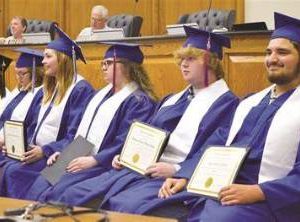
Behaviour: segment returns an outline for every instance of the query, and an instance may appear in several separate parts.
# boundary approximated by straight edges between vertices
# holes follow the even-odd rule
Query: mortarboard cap
[[[275,29],[271,35],[271,39],[278,38],[284,38],[300,43],[300,20],[283,14],[276,12],[274,13]]]
[[[144,56],[141,50],[140,49],[139,44],[132,43],[116,42],[99,42],[101,43],[111,45],[106,52],[104,58],[114,58],[112,57],[128,59],[130,61],[135,62],[140,64],[143,63]]]
[[[80,46],[77,44],[64,32],[56,25],[54,25],[55,29],[59,36],[60,37],[50,42],[47,46],[47,48],[56,50],[57,51],[61,52],[70,57],[73,59],[73,48],[74,48],[76,59],[79,59],[86,63],[85,59],[82,53]]]
[[[33,60],[35,57],[35,66],[43,66],[42,61],[44,56],[42,51],[37,50],[23,47],[19,48],[13,50],[17,51],[22,53],[21,54],[18,59],[16,63],[16,67],[18,68],[27,67],[33,67]]]
[[[225,47],[230,48],[230,39],[227,37],[219,34],[211,33],[207,31],[202,30],[186,26],[184,26],[184,29],[187,36],[187,38],[183,46],[183,47],[187,47],[189,46],[201,49],[207,50],[207,46],[209,37],[210,37],[210,47],[209,51],[210,51],[217,54],[220,60],[221,59],[223,55],[222,51],[222,47]]]

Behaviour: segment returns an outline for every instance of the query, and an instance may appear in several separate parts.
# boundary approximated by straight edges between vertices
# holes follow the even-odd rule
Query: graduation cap
[[[16,51],[21,52],[21,54],[18,59],[16,63],[16,67],[19,68],[25,67],[29,67],[33,68],[35,66],[43,66],[42,61],[44,56],[42,51],[37,50],[24,47],[20,47],[22,48],[13,49]]]
[[[32,68],[32,80],[31,78],[32,86],[32,92],[34,92],[36,76],[36,67],[39,66],[43,66],[42,61],[44,56],[42,51],[37,50],[29,48],[23,47],[21,47],[13,50],[16,50],[14,51],[21,52],[21,54],[18,59],[16,63],[16,67],[19,68],[27,67]]]
[[[219,59],[222,59],[223,54],[222,52],[222,48],[225,47],[230,48],[230,40],[228,37],[221,35],[198,29],[186,26],[184,26],[184,29],[187,36],[187,39],[184,44],[183,47],[187,47],[189,46],[201,49],[208,50],[211,52],[215,53],[218,55]]]
[[[111,45],[107,51],[106,52],[104,58],[114,58],[112,57],[127,59],[130,61],[135,62],[141,64],[143,63],[144,56],[141,50],[140,49],[140,44],[131,43],[119,42],[99,42],[103,44]]]
[[[1,98],[5,97],[6,93],[5,84],[5,72],[9,66],[12,61],[13,60],[5,56],[1,55],[0,56],[0,92]]]
[[[76,61],[78,59],[82,60],[85,64],[86,63],[85,59],[82,53],[80,46],[74,41],[64,32],[55,24],[54,27],[59,36],[60,37],[50,42],[47,46],[48,49],[53,49],[62,53],[72,58],[73,63],[74,77],[74,81],[76,81],[77,72]]]
[[[283,14],[276,12],[274,14],[275,25],[275,29],[272,34],[271,37],[271,39],[278,38],[284,38],[300,43],[300,20]]]
[[[113,91],[115,90],[115,86],[116,70],[115,72],[116,66],[116,58],[120,58],[129,60],[129,61],[141,64],[143,63],[144,56],[141,50],[140,49],[140,44],[121,42],[98,42],[101,44],[105,44],[110,45],[104,56],[104,59],[111,58],[113,58],[114,61],[113,66]],[[149,45],[144,45],[147,46],[151,46]]]
[[[184,44],[183,47],[192,47],[201,49],[212,52],[217,54],[219,59],[222,59],[223,53],[222,48],[225,47],[230,48],[230,40],[229,38],[222,35],[217,34],[206,31],[186,26],[184,26],[184,29],[186,33],[187,37],[187,39]],[[207,54],[207,52],[204,56],[205,68],[204,73],[204,84],[206,88],[208,85],[208,71],[207,66],[209,58]]]

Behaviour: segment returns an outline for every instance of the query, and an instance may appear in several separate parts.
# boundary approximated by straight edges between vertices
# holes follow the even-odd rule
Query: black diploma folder
[[[42,176],[43,176],[53,185],[57,183],[60,179],[66,172],[65,170],[68,164],[74,159],[81,156],[85,156],[91,153],[92,148],[93,149],[94,145],[85,139],[81,136],[78,136],[76,139],[65,148],[64,148],[62,152],[55,163],[51,166],[48,166],[41,171]]]

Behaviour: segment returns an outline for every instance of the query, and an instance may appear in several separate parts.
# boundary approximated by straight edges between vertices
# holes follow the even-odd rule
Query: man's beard
[[[298,63],[297,67],[292,74],[293,75],[268,75],[268,80],[272,83],[280,85],[284,85],[289,83],[293,81],[295,79],[300,75],[300,63]]]

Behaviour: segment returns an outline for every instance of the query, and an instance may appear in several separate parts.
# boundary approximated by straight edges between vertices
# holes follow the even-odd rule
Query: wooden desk
[[[265,48],[266,48],[269,40],[270,32],[266,31],[258,32],[246,32],[226,33],[231,39],[232,48],[224,50],[223,62],[226,79],[231,89],[239,96],[244,96],[251,92],[256,92],[264,88],[269,85],[266,76],[266,71],[264,65]],[[185,83],[182,79],[179,68],[175,63],[172,54],[175,50],[179,48],[185,40],[185,36],[147,36],[149,37],[129,38],[123,40],[130,42],[138,42],[144,44],[151,44],[153,47],[141,47],[145,55],[144,65],[149,74],[157,94],[161,97],[171,92],[175,92],[183,89]],[[87,61],[86,66],[82,62],[78,62],[78,68],[80,73],[96,88],[100,88],[105,84],[100,69],[100,62],[108,46],[90,42],[83,42],[78,44],[80,44]],[[10,49],[18,46],[0,46],[0,53],[9,56],[13,58],[17,58],[18,54]],[[8,82],[8,86],[11,90],[15,84],[15,77],[13,67],[14,63],[9,69],[6,75]],[[46,45],[25,45],[36,48],[43,49]]]
[[[177,220],[155,217],[142,216],[140,215],[126,214],[114,212],[108,212],[108,217],[110,222],[121,222],[119,221],[126,222],[174,222]],[[0,215],[4,215],[4,210],[8,208],[16,208],[23,207],[29,204],[30,202],[31,201],[13,199],[0,197]],[[81,221],[88,222],[97,221],[104,216],[99,214],[93,213],[90,213],[86,214],[76,215],[75,217]],[[59,217],[52,220],[51,221],[63,222],[74,221],[69,217],[65,216],[63,217]],[[44,208],[46,209],[41,209],[37,212],[49,213],[51,212],[52,213],[57,212],[52,209],[48,209]]]

